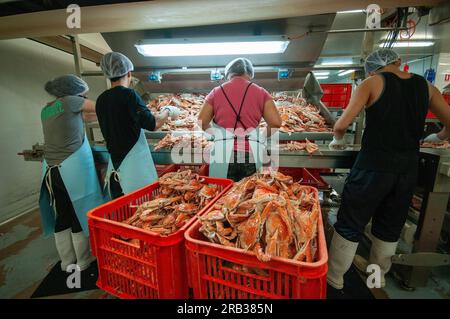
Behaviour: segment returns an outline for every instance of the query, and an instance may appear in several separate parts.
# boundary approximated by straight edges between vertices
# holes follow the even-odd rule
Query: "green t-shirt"
[[[64,161],[69,156],[80,148],[83,142],[85,133],[81,111],[84,103],[84,98],[77,96],[65,96],[54,101],[45,106],[41,112],[41,119],[43,128],[45,148],[44,155],[48,165],[57,165]]]

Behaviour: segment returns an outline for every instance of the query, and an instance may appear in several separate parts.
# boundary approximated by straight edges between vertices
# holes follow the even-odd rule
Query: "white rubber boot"
[[[379,239],[372,235],[372,243],[369,260],[369,264],[375,264],[380,266],[381,274],[381,279],[380,281],[381,287],[385,287],[385,275],[390,269],[392,265],[391,257],[395,255],[398,242],[386,242]]]
[[[76,256],[74,248],[72,241],[71,233],[71,229],[69,228],[65,230],[60,232],[55,232],[54,237],[55,235],[55,242],[58,253],[61,260],[61,271],[67,271],[67,267],[72,264],[75,264],[76,260]]]
[[[347,240],[335,231],[330,245],[329,252],[328,272],[327,277],[327,282],[333,287],[337,289],[342,289],[344,285],[344,281],[343,276],[347,272],[351,265],[357,249],[359,243]]]
[[[83,231],[76,233],[72,233],[72,238],[76,256],[77,261],[76,262],[80,269],[82,271],[88,268],[95,259],[96,258],[91,255],[90,250],[89,239],[85,235]]]

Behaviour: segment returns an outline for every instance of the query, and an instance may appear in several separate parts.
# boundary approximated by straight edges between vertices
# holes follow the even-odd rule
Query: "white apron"
[[[108,188],[109,197],[112,198],[109,190],[111,174],[115,173],[115,178],[117,178],[124,194],[127,194],[132,192],[156,181],[158,177],[157,173],[147,141],[143,130],[141,128],[140,137],[136,143],[126,156],[116,171],[114,168],[110,157],[107,170],[104,186]]]
[[[215,138],[213,146],[210,152],[210,158],[209,175],[212,177],[227,178],[229,163],[234,160],[233,156],[234,148],[235,135],[224,128],[214,123],[212,126],[215,132]],[[266,139],[261,130],[257,129],[254,129],[248,133],[248,137],[249,147],[255,163],[256,171],[259,171],[262,167],[264,156],[266,153]]]

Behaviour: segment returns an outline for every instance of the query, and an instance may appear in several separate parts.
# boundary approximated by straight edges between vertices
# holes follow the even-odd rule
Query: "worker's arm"
[[[280,115],[276,106],[273,100],[274,99],[270,99],[265,102],[263,112],[263,117],[267,124],[267,136],[271,136],[273,132],[272,133],[273,129],[278,129],[281,127],[282,121]]]
[[[198,116],[199,125],[201,125],[201,127],[205,132],[209,127],[210,129],[210,123],[212,120],[214,116],[213,106],[211,105],[207,102],[205,102],[202,107],[200,112]]]
[[[82,112],[83,120],[86,122],[93,122],[97,121],[97,117],[95,107],[95,101],[85,99],[81,110]]]
[[[141,97],[134,90],[130,90],[128,98],[128,104],[129,102],[128,108],[131,116],[137,123],[141,128],[149,131],[153,131],[159,128],[163,123],[159,117],[159,122],[152,113],[147,107]],[[160,124],[160,126],[157,125]]]
[[[368,78],[359,85],[357,89],[353,93],[349,103],[347,107],[341,116],[336,122],[334,126],[334,135],[337,140],[341,140],[345,134],[348,127],[363,109],[368,103],[370,96],[371,91],[370,90],[371,83],[369,83],[375,79],[372,78]]]
[[[440,91],[433,85],[429,84],[430,88],[430,99],[429,108],[432,113],[436,115],[436,116],[445,127],[438,133],[437,132],[437,137],[441,140],[447,140],[450,136],[450,107],[443,97]]]

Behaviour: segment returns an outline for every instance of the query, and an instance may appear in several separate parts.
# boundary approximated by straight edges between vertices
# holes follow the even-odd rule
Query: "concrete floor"
[[[53,237],[46,238],[42,236],[39,211],[35,210],[0,226],[0,298],[29,298],[56,263],[58,259]],[[450,299],[450,272],[448,268],[434,268],[427,287],[417,289],[412,292],[402,290],[395,279],[391,276],[387,276],[387,287],[383,289],[371,289],[376,299],[394,298],[393,299],[425,298]],[[111,298],[111,296],[98,289],[88,291],[50,297],[52,298],[71,299],[88,298],[92,299],[101,298]],[[332,226],[336,216],[337,208],[323,208],[326,235],[329,239],[332,230]],[[368,255],[367,247],[361,244],[358,252],[362,255]]]
[[[0,298],[29,298],[59,259],[57,253],[53,237],[45,238],[42,235],[39,210],[31,212],[0,226]],[[76,299],[81,298],[101,298],[105,297],[105,293],[99,289],[57,296],[52,296],[52,298]]]

